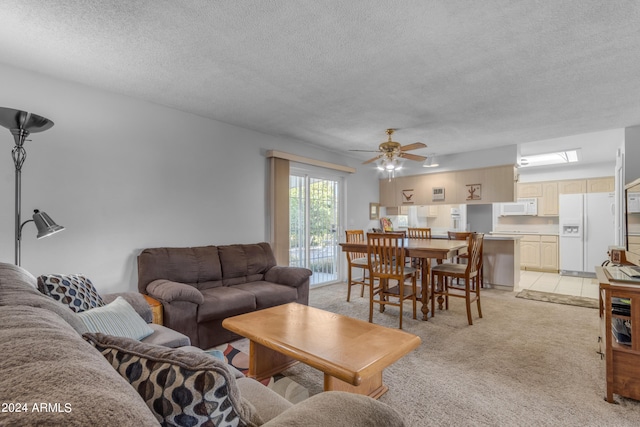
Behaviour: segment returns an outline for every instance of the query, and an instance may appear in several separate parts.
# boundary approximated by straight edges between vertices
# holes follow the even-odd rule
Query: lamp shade
[[[11,130],[22,130],[30,133],[41,132],[50,128],[54,125],[53,121],[38,115],[15,109],[0,107],[0,125]]]
[[[64,230],[64,227],[57,224],[44,212],[40,212],[38,209],[34,210],[33,219],[37,228],[38,232],[37,237],[38,239],[46,237],[56,233],[60,231]]]

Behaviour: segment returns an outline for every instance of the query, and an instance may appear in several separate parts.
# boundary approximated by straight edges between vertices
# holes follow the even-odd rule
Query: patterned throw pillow
[[[163,426],[255,426],[263,424],[253,406],[239,395],[234,376],[226,368],[225,363],[205,353],[186,352],[179,349],[173,349],[97,333],[86,333],[82,336],[93,345],[107,360],[137,391]]]
[[[74,312],[78,313],[92,308],[104,306],[105,304],[90,280],[82,275],[76,274],[63,275],[59,274],[52,274],[48,275],[42,275],[37,278],[38,288],[43,294],[47,295],[60,302],[69,306]]]

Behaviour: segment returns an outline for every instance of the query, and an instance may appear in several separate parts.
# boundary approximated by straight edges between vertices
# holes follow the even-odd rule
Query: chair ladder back
[[[408,228],[407,231],[407,235],[409,238],[424,239],[430,239],[431,237],[431,228]]]
[[[346,238],[346,243],[366,243],[365,237],[364,230],[345,230]],[[367,252],[346,252],[347,256],[347,259],[349,263],[356,259],[367,258]]]
[[[370,268],[373,275],[382,278],[402,278],[404,274],[404,265],[403,261],[405,256],[404,239],[403,234],[397,233],[369,233],[367,236],[367,243],[369,258],[373,261]]]
[[[468,253],[469,261],[468,259],[467,271],[470,276],[476,275],[480,267],[481,261],[484,233],[472,233],[469,239]]]

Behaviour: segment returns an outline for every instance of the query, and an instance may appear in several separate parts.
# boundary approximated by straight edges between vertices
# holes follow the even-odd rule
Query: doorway
[[[311,286],[336,282],[339,280],[339,231],[341,227],[341,210],[342,178],[308,170],[291,167],[289,182],[289,215],[290,221],[289,231],[290,241],[289,266],[309,268],[313,273],[310,279]]]

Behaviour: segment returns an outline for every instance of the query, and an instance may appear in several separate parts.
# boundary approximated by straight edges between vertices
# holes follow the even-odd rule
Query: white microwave
[[[537,198],[520,198],[517,202],[507,203],[500,203],[500,216],[511,216],[526,215],[533,216],[537,215]]]

